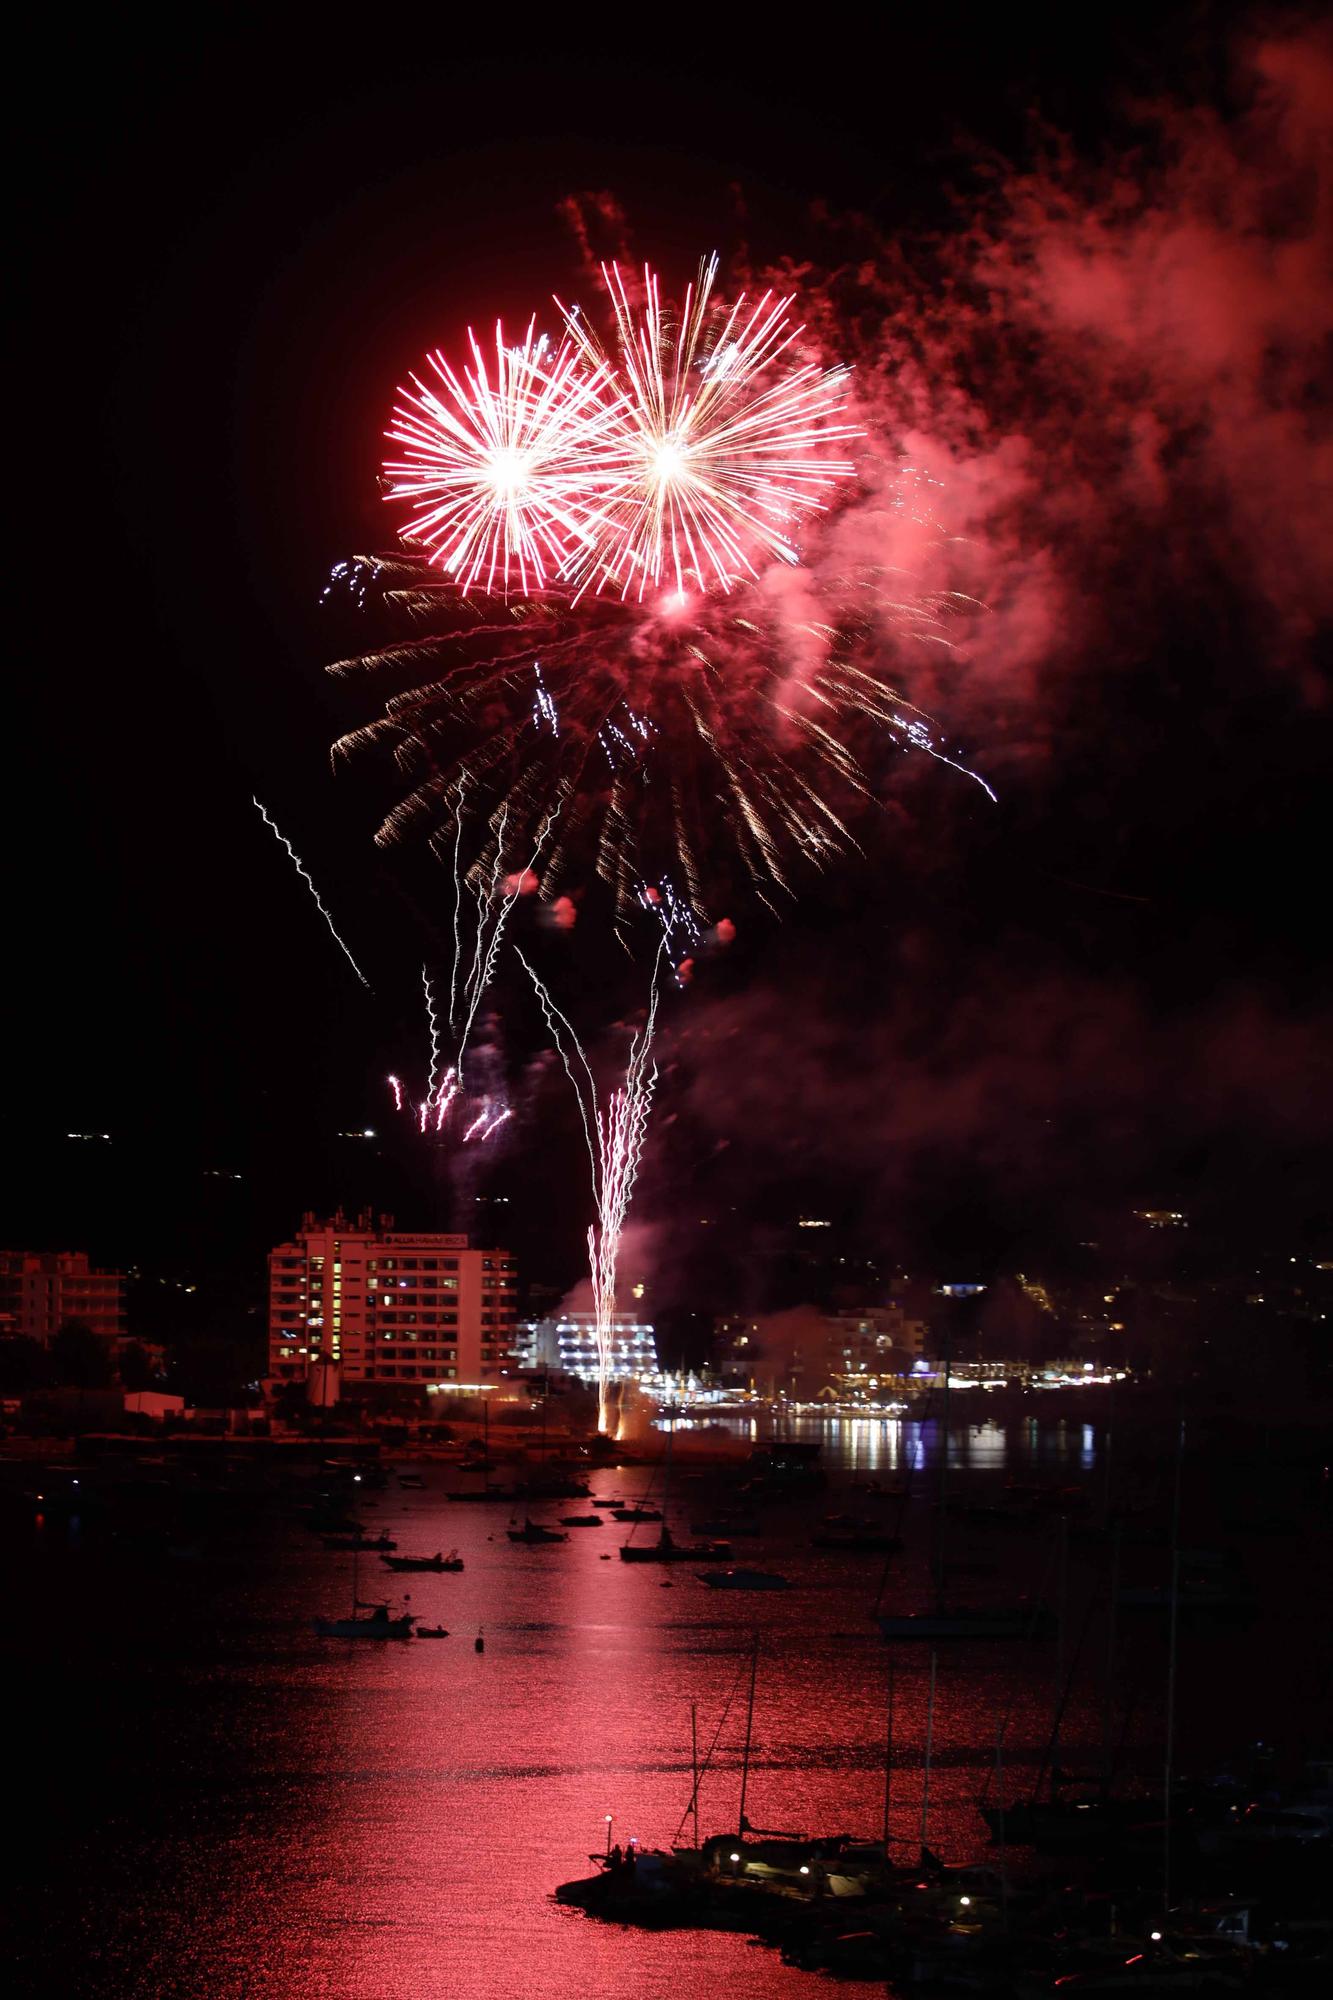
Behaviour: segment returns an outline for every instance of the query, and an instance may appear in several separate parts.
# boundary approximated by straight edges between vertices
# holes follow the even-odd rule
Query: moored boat
[[[458,1556],[456,1551],[451,1551],[447,1557],[438,1552],[434,1556],[421,1557],[383,1555],[382,1560],[387,1568],[396,1572],[423,1572],[438,1573],[462,1571],[464,1566],[462,1558]]]
[[[789,1579],[779,1573],[767,1572],[744,1568],[729,1568],[711,1572],[701,1573],[698,1580],[714,1589],[751,1590],[782,1590],[790,1587]]]
[[[316,1618],[313,1626],[318,1637],[386,1640],[411,1638],[415,1619],[409,1612],[392,1616],[386,1603],[374,1606],[364,1618],[353,1614],[344,1618]]]
[[[1041,1602],[1019,1602],[1015,1604],[960,1608],[941,1605],[931,1610],[904,1614],[878,1614],[876,1621],[885,1640],[1011,1639],[1029,1639],[1037,1637],[1049,1630],[1051,1619],[1050,1609]]]
[[[521,1529],[507,1529],[508,1539],[514,1543],[531,1545],[567,1542],[568,1538],[567,1534],[534,1522],[529,1517]]]
[[[628,1543],[622,1545],[619,1552],[622,1561],[633,1563],[713,1562],[730,1562],[733,1551],[727,1542],[715,1541],[681,1544],[676,1543],[664,1522],[657,1542],[639,1545]]]
[[[844,1527],[829,1527],[811,1537],[811,1546],[822,1550],[857,1553],[897,1553],[903,1549],[903,1537],[872,1528]]]

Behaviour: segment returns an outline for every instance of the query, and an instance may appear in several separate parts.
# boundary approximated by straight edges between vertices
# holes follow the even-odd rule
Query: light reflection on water
[[[411,1609],[451,1630],[447,1641],[375,1646],[314,1639],[312,1617],[346,1608],[352,1565],[282,1518],[196,1562],[171,1563],[52,1528],[27,1551],[21,1588],[46,1610],[34,1720],[67,1746],[53,1794],[57,1856],[36,1872],[32,1991],[218,2000],[502,2000],[535,1992],[559,2000],[629,1992],[648,2000],[704,2000],[732,1985],[760,1998],[819,1989],[734,1936],[607,1930],[549,1902],[556,1883],[585,1872],[613,1812],[616,1838],[666,1845],[679,1835],[690,1790],[690,1703],[705,1745],[732,1701],[700,1805],[704,1835],[736,1824],[745,1660],[753,1629],[762,1643],[747,1812],[755,1827],[873,1833],[881,1823],[887,1651],[871,1619],[883,1561],[810,1548],[818,1518],[842,1508],[903,1521],[909,1552],[890,1569],[886,1606],[917,1609],[927,1601],[939,1427],[931,1422],[795,1419],[790,1435],[823,1439],[830,1489],[766,1509],[764,1536],[736,1544],[739,1563],[783,1570],[797,1587],[771,1596],[712,1592],[689,1570],[620,1564],[613,1523],[545,1549],[509,1545],[506,1508],[450,1506],[442,1492],[458,1475],[426,1467],[427,1491],[383,1490],[368,1518],[413,1552],[458,1546],[463,1574],[393,1577],[362,1558],[361,1592],[411,1596]],[[951,1861],[977,1858],[983,1842],[973,1803],[988,1781],[999,1718],[1009,1710],[1004,1759],[1025,1790],[1045,1744],[1054,1691],[1053,1648],[992,1645],[940,1649],[929,1843]],[[1005,1477],[1044,1476],[1097,1489],[1098,1436],[1089,1424],[959,1424],[949,1441],[953,1490],[997,1499]],[[895,1647],[893,1828],[908,1855],[919,1838],[928,1652]],[[959,1546],[976,1597],[1050,1587],[1055,1535],[1048,1525]],[[1135,1697],[1130,1749],[1156,1755],[1159,1678],[1154,1635],[1124,1640],[1124,1670]],[[1102,1687],[1091,1671],[1070,1700],[1063,1741],[1099,1756]],[[717,1506],[716,1488],[682,1456],[677,1468],[681,1524]],[[1101,1554],[1072,1563],[1076,1614],[1097,1615]],[[861,1482],[909,1475],[907,1505],[868,1497]],[[594,1491],[639,1492],[646,1472],[599,1476]]]

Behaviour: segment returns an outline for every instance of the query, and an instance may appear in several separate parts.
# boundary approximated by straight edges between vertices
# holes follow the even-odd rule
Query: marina
[[[447,1499],[447,1466],[413,1468],[422,1486],[380,1493],[377,1516],[412,1545],[458,1546],[461,1575],[400,1574],[397,1602],[337,1614],[339,1590],[363,1558],[329,1555],[306,1535],[290,1498],[220,1520],[226,1499],[176,1496],[196,1527],[211,1515],[208,1561],[180,1569],[123,1534],[125,1507],[111,1493],[97,1514],[8,1517],[25,1593],[48,1607],[51,1700],[80,1707],[88,1681],[67,1634],[92,1619],[102,1630],[98,1699],[114,1698],[127,1726],[112,1738],[89,1717],[70,1750],[88,1767],[79,1824],[64,1817],[58,1782],[46,1800],[51,1834],[73,1859],[36,1894],[53,1933],[82,1846],[108,1812],[125,1828],[125,1866],[163,1839],[176,1858],[175,1886],[153,1908],[155,1951],[182,1949],[183,1928],[202,1924],[211,1991],[230,2000],[254,1954],[300,1934],[315,1966],[355,1970],[356,1992],[521,1992],[537,1953],[546,1992],[575,2000],[591,1964],[650,1997],[744,1981],[747,1994],[799,1996],[821,1965],[871,1990],[911,1991],[966,1957],[974,1989],[1001,1991],[997,1933],[1038,1941],[1088,1900],[1161,1930],[1164,1621],[1106,1614],[1111,1545],[1069,1543],[1063,1646],[1056,1633],[887,1642],[874,1612],[874,1581],[855,1552],[812,1547],[812,1517],[917,1455],[880,1619],[929,1613],[940,1431],[901,1423],[811,1422],[823,1484],[764,1503],[755,1565],[791,1587],[730,1592],[682,1564],[606,1567],[590,1534],[517,1564],[507,1536],[525,1531]],[[1262,1614],[1228,1625],[1220,1652],[1215,1621],[1179,1620],[1173,1908],[1212,1896],[1219,1865],[1230,1886],[1255,1891],[1330,1853],[1323,1805],[1295,1806],[1327,1693],[1314,1643],[1321,1608],[1291,1580],[1316,1573],[1329,1537],[1320,1513],[1277,1555],[1270,1537],[1236,1542]],[[950,1437],[951,1481],[1004,1509],[1005,1478],[1100,1492],[1101,1441],[1094,1425],[963,1425]],[[1275,1505],[1315,1477],[1298,1442],[1286,1464],[1219,1460],[1202,1446],[1185,1501],[1190,1535],[1203,1535],[1245,1477]],[[1048,1514],[1006,1537],[991,1592],[1050,1586],[1052,1539]],[[718,1518],[750,1468],[698,1469],[679,1505],[685,1517]],[[163,1808],[138,1770],[146,1741],[165,1735],[180,1773],[176,1804]],[[262,1874],[271,1882],[264,1927],[231,1933],[225,1911]],[[511,1984],[495,1985],[481,1939],[518,1930]],[[356,1855],[358,1923],[327,1923],[349,1856]],[[114,1878],[98,1892],[93,1919],[115,1938],[129,1910],[117,1910]],[[1199,1826],[1204,1786],[1230,1768],[1230,1786],[1207,1794],[1207,1863],[1180,1830]],[[1160,1548],[1121,1549],[1124,1576],[1147,1573]],[[1052,1716],[1058,1706],[1059,1784],[1052,1784]]]

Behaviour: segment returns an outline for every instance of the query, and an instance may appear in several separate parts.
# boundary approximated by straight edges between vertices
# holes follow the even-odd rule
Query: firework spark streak
[[[669,878],[663,877],[657,887],[645,884],[639,888],[639,901],[645,909],[656,916],[662,927],[664,945],[678,985],[684,983],[684,967],[688,966],[688,953],[698,949],[703,941],[703,932],[690,905],[678,896]]]
[[[458,866],[464,815],[465,778],[460,781],[455,802],[453,952],[450,975],[448,1025],[455,1053],[453,1063],[442,1072],[441,1022],[429,965],[422,966],[421,978],[429,1041],[426,1092],[412,1108],[420,1134],[443,1135],[454,1103],[460,1100],[472,1113],[460,1134],[461,1144],[487,1140],[513,1113],[493,1091],[478,1099],[465,1088],[464,1059],[481,1001],[493,978],[507,920],[519,898],[537,885],[533,869],[558,815],[559,806],[546,816],[525,866],[506,874],[504,848],[508,810],[503,804],[493,819],[494,849],[488,868],[473,871],[467,882],[476,907],[471,963],[464,969],[464,880]],[[391,1075],[387,1080],[399,1111],[406,1103],[400,1080]]]
[[[588,1058],[574,1030],[518,947],[513,947],[533,985],[546,1025],[575,1093],[587,1145],[596,1222],[588,1227],[587,1237],[598,1360],[598,1428],[605,1435],[610,1428],[609,1393],[613,1352],[618,1258],[621,1238],[643,1151],[657,1077],[651,1053],[658,1005],[658,969],[667,944],[664,936],[653,964],[646,1020],[631,1042],[624,1078],[602,1105]]]
[[[793,895],[794,865],[818,872],[859,843],[851,827],[884,797],[877,745],[949,765],[995,796],[983,777],[941,741],[936,723],[888,678],[907,655],[945,651],[984,607],[954,592],[914,596],[902,576],[886,569],[801,572],[796,599],[765,587],[638,604],[551,592],[519,607],[461,599],[408,559],[380,562],[390,595],[427,636],[332,668],[335,673],[381,672],[411,676],[405,692],[388,694],[383,715],[336,743],[334,756],[390,746],[410,788],[380,826],[376,842],[387,847],[421,828],[441,859],[476,890],[495,879],[499,845],[541,844],[543,901],[561,893],[561,876],[589,864],[611,891],[618,930],[631,924],[645,886],[669,876],[702,929],[711,893],[734,893],[722,869],[733,854],[767,908]],[[479,846],[464,823],[465,800],[473,827],[487,830]],[[534,703],[534,659],[541,660],[540,700]],[[455,961],[462,974],[464,944],[456,929]]]
[[[291,859],[298,873],[308,886],[311,895],[332,936],[351,966],[361,984],[369,991],[370,983],[357,963],[349,947],[336,929],[331,916],[323,902],[308,871],[299,857],[260,801],[252,795],[252,803]]]

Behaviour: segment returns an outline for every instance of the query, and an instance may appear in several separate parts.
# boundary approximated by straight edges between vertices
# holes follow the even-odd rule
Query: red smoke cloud
[[[1250,617],[1259,652],[1308,674],[1306,642],[1333,610],[1333,437],[1325,377],[1333,288],[1333,36],[1314,31],[1250,42],[1237,61],[1238,111],[1142,104],[1135,150],[1088,164],[1053,137],[1031,170],[984,161],[987,190],[952,238],[909,252],[858,217],[831,221],[851,253],[828,271],[773,271],[772,282],[798,284],[820,343],[855,363],[854,406],[867,434],[858,493],[806,555],[815,571],[874,564],[901,578],[903,599],[958,591],[947,641],[912,653],[908,691],[942,720],[994,718],[1027,707],[1026,735],[1050,733],[1087,691],[1076,660],[1111,668],[1132,657],[1172,602],[1221,599]]]

